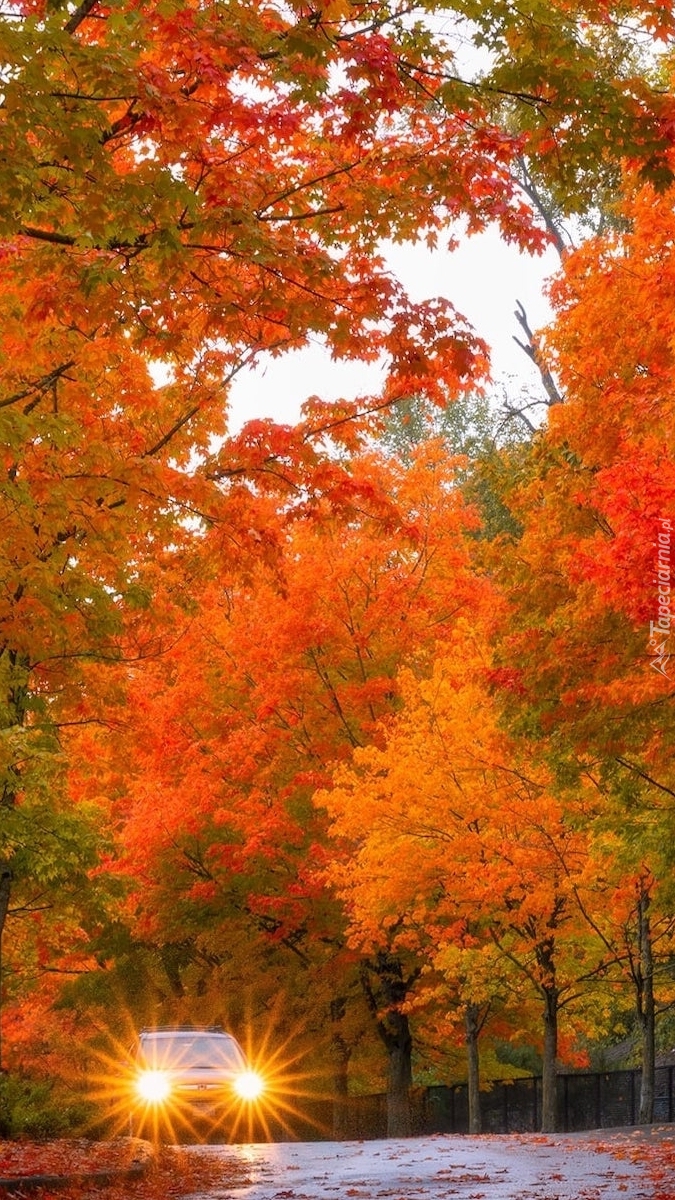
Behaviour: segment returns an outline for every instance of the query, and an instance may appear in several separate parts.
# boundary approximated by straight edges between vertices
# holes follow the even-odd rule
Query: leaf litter
[[[245,1186],[251,1182],[247,1166],[233,1156],[208,1158],[190,1153],[188,1147],[160,1146],[151,1153],[148,1145],[132,1139],[95,1143],[83,1139],[41,1143],[0,1142],[0,1196],[10,1192],[15,1197],[25,1195],[34,1200],[46,1200],[56,1193],[54,1180],[58,1180],[58,1197],[62,1200],[125,1200],[174,1200],[196,1193],[210,1191],[215,1195],[219,1189]],[[30,1185],[23,1190],[19,1182],[26,1178]],[[50,1180],[43,1186],[36,1186],[40,1179]]]
[[[232,1195],[230,1189],[255,1186],[248,1165],[235,1155],[222,1154],[206,1156],[192,1153],[190,1147],[158,1147],[141,1177],[129,1178],[128,1173],[143,1162],[143,1144],[132,1138],[96,1143],[81,1139],[42,1143],[0,1142],[0,1178],[3,1182],[33,1176],[61,1176],[72,1181],[57,1190],[61,1200],[174,1200],[184,1197],[211,1193],[214,1200]],[[614,1133],[608,1131],[601,1137],[575,1138],[575,1149],[585,1152],[610,1154],[616,1159],[642,1168],[653,1187],[652,1200],[673,1200],[675,1172],[675,1127],[667,1126],[655,1130]],[[437,1184],[449,1198],[458,1185],[480,1184],[488,1190],[472,1193],[476,1200],[489,1200],[489,1184],[503,1184],[504,1167],[490,1174],[470,1172],[466,1163],[449,1164],[434,1174]],[[373,1189],[351,1186],[343,1195],[366,1200],[370,1197],[394,1200],[410,1200],[416,1184],[411,1179],[409,1196],[401,1196],[400,1187]],[[34,1200],[49,1200],[54,1193],[54,1185],[25,1191]],[[539,1138],[522,1135],[523,1143],[536,1142],[560,1147],[555,1135]],[[300,1200],[301,1192],[290,1188],[275,1193],[281,1200]],[[619,1170],[610,1182],[617,1191],[629,1190]],[[106,1181],[86,1179],[90,1173],[109,1174]],[[552,1192],[536,1192],[538,1200],[554,1200]],[[597,1184],[584,1194],[589,1197],[599,1195]],[[548,1181],[554,1186],[561,1177],[556,1171]],[[23,1196],[14,1186],[11,1194]]]

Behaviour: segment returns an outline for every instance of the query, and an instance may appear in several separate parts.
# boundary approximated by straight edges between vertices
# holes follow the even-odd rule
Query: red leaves
[[[232,1158],[217,1160],[202,1158],[174,1148],[163,1147],[148,1158],[148,1148],[133,1139],[123,1139],[107,1142],[94,1142],[84,1139],[37,1143],[23,1142],[3,1142],[0,1157],[0,1178],[4,1180],[21,1178],[52,1177],[73,1182],[71,1187],[59,1185],[58,1195],[67,1200],[70,1195],[81,1197],[83,1184],[89,1195],[99,1194],[107,1200],[157,1200],[222,1186],[234,1186],[246,1180],[246,1169]]]
[[[675,279],[674,226],[671,201],[641,186],[624,205],[629,228],[588,242],[569,258],[553,295],[560,315],[548,335],[548,349],[566,393],[566,402],[551,411],[550,429],[532,463],[533,478],[513,490],[509,502],[525,527],[508,586],[514,599],[514,633],[510,643],[511,667],[521,666],[523,684],[545,700],[547,730],[562,724],[585,750],[611,733],[613,754],[626,736],[646,747],[651,734],[639,735],[633,717],[645,704],[664,696],[664,675],[650,665],[665,660],[669,648],[654,630],[669,633],[668,601],[673,581],[671,516],[675,510],[675,474],[672,451],[675,434],[671,396],[675,380],[672,350],[675,327],[671,297]]]
[[[39,1143],[4,1141],[0,1148],[0,1176],[4,1179],[15,1177],[35,1175],[56,1175],[65,1176],[98,1171],[125,1171],[144,1157],[138,1144],[129,1139],[109,1142],[93,1142],[82,1138]]]
[[[443,407],[461,391],[473,386],[488,370],[488,350],[486,344],[478,338],[449,302],[438,299],[413,306],[407,306],[394,316],[390,333],[384,338],[384,345],[391,358],[386,392],[392,399],[422,394]]]
[[[675,1171],[675,1142],[671,1125],[662,1126],[654,1125],[647,1130],[636,1130],[632,1135],[607,1133],[604,1142],[590,1141],[581,1144],[587,1149],[596,1152],[610,1153],[619,1160],[626,1160],[644,1167],[653,1189],[650,1195],[655,1200],[672,1200],[672,1181]],[[630,1190],[630,1180],[627,1186],[619,1185],[622,1190]]]

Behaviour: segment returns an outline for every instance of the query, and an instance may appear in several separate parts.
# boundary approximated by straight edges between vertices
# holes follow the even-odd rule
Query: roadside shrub
[[[87,1121],[88,1111],[83,1103],[64,1103],[64,1099],[49,1081],[39,1081],[13,1074],[1,1074],[0,1079],[0,1137],[9,1139],[26,1138],[41,1140],[63,1136],[81,1131]]]

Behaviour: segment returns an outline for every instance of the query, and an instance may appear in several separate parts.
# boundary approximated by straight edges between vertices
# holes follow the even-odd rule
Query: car
[[[139,1035],[133,1059],[132,1078],[133,1098],[130,1129],[136,1136],[178,1140],[185,1133],[204,1138],[214,1134],[232,1141],[239,1136],[250,1141],[251,1123],[264,1087],[262,1079],[251,1067],[237,1038],[220,1027],[179,1026],[143,1029]]]

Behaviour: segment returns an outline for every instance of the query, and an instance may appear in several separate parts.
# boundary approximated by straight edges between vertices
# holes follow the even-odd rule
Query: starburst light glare
[[[137,1089],[142,1098],[149,1102],[158,1103],[166,1099],[170,1092],[170,1081],[168,1076],[165,1072],[157,1070],[142,1072],[137,1081]]]
[[[264,1089],[264,1083],[260,1075],[253,1071],[249,1070],[237,1076],[235,1083],[235,1088],[240,1097],[247,1100],[253,1100],[259,1097]]]

